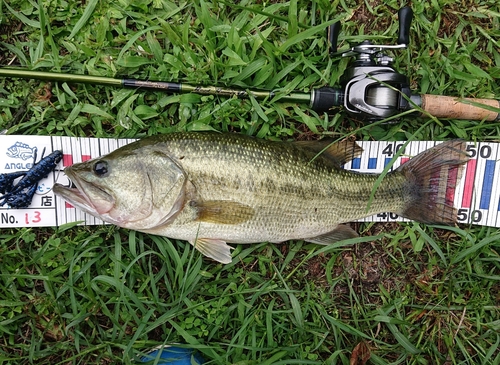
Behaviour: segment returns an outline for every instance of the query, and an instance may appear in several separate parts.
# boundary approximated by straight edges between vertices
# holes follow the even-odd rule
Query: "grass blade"
[[[72,30],[68,38],[70,39],[74,38],[77,33],[86,25],[93,13],[99,1],[97,0],[89,0],[81,17],[75,25]]]

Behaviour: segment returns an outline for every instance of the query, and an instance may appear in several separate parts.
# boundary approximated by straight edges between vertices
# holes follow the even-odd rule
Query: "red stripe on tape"
[[[63,154],[63,166],[71,166],[73,163],[73,156],[70,154]]]
[[[464,192],[462,200],[462,208],[470,208],[471,206],[473,191],[475,174],[477,165],[477,159],[472,159],[467,162],[466,169],[465,179]]]

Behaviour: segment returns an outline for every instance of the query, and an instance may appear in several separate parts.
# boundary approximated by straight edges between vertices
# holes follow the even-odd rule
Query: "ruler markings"
[[[454,202],[459,214],[464,214],[460,221],[492,226],[500,226],[500,184],[499,149],[497,143],[468,143],[468,150],[472,157],[466,165],[461,178],[457,184],[457,170],[450,170],[446,182],[447,189],[442,197],[447,203]],[[43,147],[47,147],[46,156],[51,150],[63,150],[63,159],[60,169],[73,163],[84,161],[104,155],[119,147],[134,141],[136,139],[105,139],[93,138],[22,136],[1,136],[6,142],[2,144],[9,147],[18,141],[37,146],[40,152]],[[344,167],[360,172],[380,173],[391,161],[398,150],[405,142],[369,141],[358,142],[364,151],[362,155],[353,160]],[[48,212],[52,209],[54,213],[53,223],[44,225],[57,225],[82,220],[87,224],[102,224],[103,222],[73,207],[67,209],[65,200],[52,196],[53,202],[52,207],[44,207],[42,198],[49,195],[41,193],[34,201],[36,212]],[[399,158],[394,161],[391,171],[406,162],[412,157],[439,143],[432,141],[410,142]],[[31,207],[25,210],[7,209],[1,209],[14,217],[20,226],[24,226],[26,217],[33,218],[34,211]],[[384,215],[365,218],[360,221],[384,221],[405,220],[400,217],[396,218],[394,214]],[[49,180],[69,184],[69,180],[62,172],[56,171]],[[5,158],[5,152],[0,151],[0,161]],[[2,222],[1,226],[14,226],[10,223]],[[30,226],[35,226],[41,222],[30,222]],[[3,220],[13,219],[8,217]],[[4,172],[13,172],[9,170]],[[451,187],[456,184],[455,188]]]
[[[76,213],[71,204],[70,204],[65,200],[59,197],[58,198],[62,202],[61,207],[64,207],[63,211],[64,213],[62,217],[64,223],[73,222],[77,220]],[[68,142],[71,140],[66,137],[59,137],[61,141],[61,148],[64,154],[68,154],[68,151],[72,156],[72,143],[68,144]],[[69,180],[65,182],[68,184],[70,183]],[[73,158],[71,155],[71,163]],[[64,159],[63,164],[64,166]]]
[[[63,156],[63,167],[71,166],[75,157],[74,154],[74,143],[72,143],[73,140],[69,137],[61,137]],[[76,211],[71,204],[64,200],[63,199],[65,210],[65,218],[66,222],[77,221],[77,215]]]
[[[94,225],[95,221],[94,217],[86,213],[79,209],[76,209],[76,207],[72,207],[73,212],[76,214],[76,220],[79,221],[83,221],[85,225]],[[75,139],[75,148],[73,153],[75,154],[75,158],[78,162],[82,162],[84,161],[83,152],[84,149],[82,145],[84,138],[80,137]]]
[[[498,203],[497,212],[500,212],[500,178],[498,169],[497,168],[497,173],[495,177],[493,186],[494,186],[494,195],[495,197],[494,202],[495,206],[497,201]],[[498,148],[498,145],[493,145],[494,150],[495,148],[495,154],[494,152],[495,158],[495,162],[498,164],[500,160],[500,148]]]
[[[362,172],[361,168],[362,170],[361,162],[366,153],[369,153],[370,145],[364,141],[358,141],[357,144],[362,148],[361,157],[357,157],[352,160],[351,166],[349,169],[349,164],[347,164],[346,169],[348,170],[352,170],[359,173]],[[366,220],[372,218],[373,221],[377,221],[377,218],[374,216],[370,217],[368,217],[358,220],[359,222],[368,221]]]
[[[58,211],[60,210],[58,204],[57,198],[55,196],[51,190],[51,194],[53,195],[52,202],[53,200],[53,207],[51,208],[52,212],[52,218],[55,225],[55,226],[59,226],[60,224],[58,218]],[[53,179],[54,183],[58,180],[57,179],[61,173],[60,169],[56,167],[56,169],[52,174]],[[51,150],[54,151],[59,150],[56,146],[56,140],[52,138],[50,138]],[[60,166],[61,162],[59,162]]]
[[[378,157],[378,167],[377,171],[382,171],[386,167],[387,163],[385,156],[383,153],[383,149],[387,144],[387,142],[377,142],[379,143],[372,144],[371,148],[370,153],[374,153],[374,155]],[[370,141],[365,144],[370,145]]]
[[[58,196],[55,196],[55,206],[54,208],[56,213],[55,216],[55,226],[59,226],[63,224],[67,222],[66,221],[63,217],[65,213],[64,205],[64,201]],[[58,150],[62,150],[62,144],[61,139],[59,136],[55,136],[51,138],[51,139],[53,143],[53,151]],[[65,173],[61,172],[58,176],[58,179],[55,181],[59,181],[59,179]]]
[[[488,219],[486,224],[490,226],[496,226],[500,224],[498,220],[499,216],[499,212],[500,188],[499,186],[500,182],[499,180],[500,176],[498,176],[500,172],[497,166],[499,162],[499,152],[498,145],[494,144],[490,144],[492,151],[489,163],[493,165],[494,167],[492,186]]]
[[[492,164],[494,168],[492,179],[491,195],[489,200],[488,217],[485,225],[496,225],[498,214],[498,203],[497,205],[498,199],[498,177],[495,175],[499,173],[495,160],[490,160],[489,164]],[[496,156],[496,150],[495,153]]]
[[[116,139],[109,139],[108,141],[108,145],[109,151],[113,151],[119,147]]]
[[[89,155],[90,159],[97,158],[104,155],[105,154],[103,150],[101,148],[103,138],[88,138],[89,144]],[[104,224],[104,222],[97,218],[85,213],[84,217],[83,217],[85,220],[85,224],[89,224],[97,225]]]
[[[466,165],[462,171],[461,178],[457,186],[455,194],[454,204],[457,209],[461,209],[463,208],[463,204],[465,192],[465,181],[467,165]],[[459,219],[460,223],[464,221]]]
[[[481,209],[480,204],[484,192],[483,190],[485,173],[486,158],[482,158],[480,151],[482,150],[482,143],[478,143],[475,157],[477,162],[476,169],[476,174],[474,184],[473,183],[474,197],[470,214],[472,219],[474,223],[483,223],[487,218],[487,211]]]
[[[73,163],[78,163],[82,162],[82,155],[81,138],[76,138],[74,139],[73,148],[73,152],[72,150],[73,158]]]
[[[369,145],[369,147],[368,151],[366,151],[369,155],[370,156],[367,160],[367,162],[366,166],[367,170],[375,170],[377,165],[378,159],[378,155],[374,153],[373,152],[375,146],[371,145]],[[373,173],[373,171],[369,171],[367,172]]]
[[[101,139],[95,138],[90,138],[89,141],[89,145],[90,149],[89,153],[91,158],[95,158],[101,156],[102,154],[100,149],[100,145],[99,140]]]
[[[110,147],[109,147],[111,140],[109,139],[99,139],[100,151],[103,156],[109,153],[110,151]]]

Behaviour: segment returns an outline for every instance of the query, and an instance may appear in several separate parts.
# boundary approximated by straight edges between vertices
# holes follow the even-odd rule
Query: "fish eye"
[[[109,170],[108,171],[108,166],[107,162],[103,161],[99,161],[95,163],[93,167],[93,170],[96,175],[101,177],[107,174]]]

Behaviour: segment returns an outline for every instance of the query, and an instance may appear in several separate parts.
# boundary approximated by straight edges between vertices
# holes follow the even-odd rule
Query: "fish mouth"
[[[56,183],[53,188],[54,193],[62,197],[74,206],[79,208],[88,213],[94,215],[102,215],[108,213],[113,208],[115,201],[113,196],[101,188],[90,182],[83,180],[69,170],[64,172],[76,187],[69,187]]]

